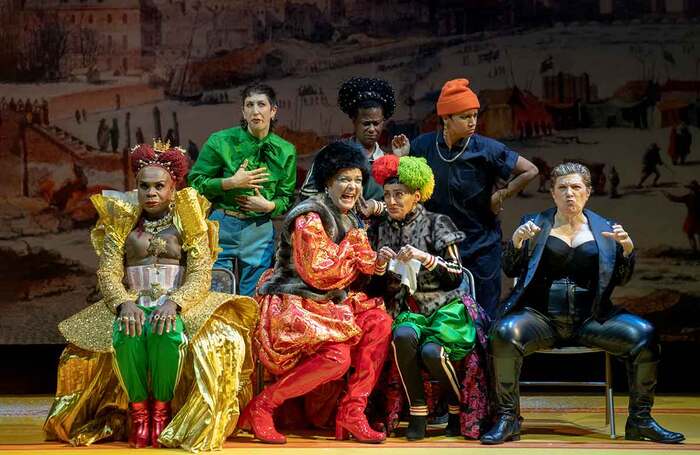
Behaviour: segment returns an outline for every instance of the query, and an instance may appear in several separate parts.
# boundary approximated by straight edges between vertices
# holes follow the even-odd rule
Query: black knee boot
[[[480,438],[481,443],[489,445],[500,444],[510,440],[516,441],[520,439],[520,422],[518,418],[519,400],[519,378],[523,360],[522,357],[503,357],[489,356],[493,369],[495,381],[495,390],[497,409],[497,421],[489,431]]]
[[[661,443],[681,443],[685,438],[683,434],[667,430],[660,426],[651,416],[651,410],[654,400],[654,393],[657,381],[657,371],[658,361],[642,362],[627,361],[627,369],[630,393],[629,406],[629,414],[625,428],[625,440],[648,440]]]

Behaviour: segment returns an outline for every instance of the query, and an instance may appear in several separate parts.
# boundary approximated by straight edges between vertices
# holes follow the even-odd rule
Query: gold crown
[[[170,145],[170,141],[169,140],[164,142],[159,139],[154,139],[153,146],[153,150],[157,153],[161,153],[166,152],[171,149]]]
[[[152,147],[156,154],[162,153],[166,152],[170,150],[176,150],[182,154],[186,156],[186,150],[178,146],[172,147],[169,140],[164,142],[159,139],[154,138],[153,141],[153,147]]]

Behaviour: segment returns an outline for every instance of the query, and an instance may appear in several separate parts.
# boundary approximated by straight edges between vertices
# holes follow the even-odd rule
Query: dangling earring
[[[175,209],[175,201],[173,200],[171,200],[169,204],[169,208],[171,212],[172,211]]]
[[[327,186],[324,191],[326,195],[329,195],[329,191]]]

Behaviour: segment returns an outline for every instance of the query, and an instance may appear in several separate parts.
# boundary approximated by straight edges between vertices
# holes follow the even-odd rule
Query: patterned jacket
[[[320,193],[305,199],[290,210],[284,220],[280,237],[277,247],[274,270],[268,280],[261,284],[257,293],[261,295],[282,294],[291,294],[318,301],[331,300],[340,303],[346,299],[348,289],[344,288],[319,289],[311,285],[302,279],[293,259],[293,251],[292,240],[297,218],[312,213],[317,214],[320,218],[324,232],[330,242],[340,244],[346,236],[358,237],[354,243],[362,243],[363,238],[368,254],[375,255],[369,248],[363,229],[359,229],[361,221],[352,213],[344,218],[325,193]]]
[[[369,294],[382,294],[388,312],[394,317],[404,311],[416,312],[427,316],[459,295],[458,288],[462,278],[461,262],[459,256],[458,245],[466,236],[459,230],[448,216],[429,212],[420,203],[403,221],[397,221],[385,216],[368,230],[368,237],[373,248],[377,251],[386,245],[396,252],[408,244],[433,256],[422,266],[418,274],[416,292],[410,296],[406,287],[402,286],[397,276],[390,271],[375,277],[370,285]]]

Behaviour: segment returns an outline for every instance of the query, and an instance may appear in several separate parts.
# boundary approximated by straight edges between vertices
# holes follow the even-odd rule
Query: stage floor
[[[632,442],[623,440],[627,400],[625,396],[615,396],[618,439],[611,441],[605,419],[603,399],[600,395],[582,396],[539,395],[523,397],[524,428],[521,441],[494,447],[481,446],[478,442],[440,436],[442,430],[439,426],[428,428],[434,436],[418,442],[409,442],[400,437],[389,438],[386,443],[373,446],[351,442],[335,442],[330,433],[309,435],[288,435],[289,443],[283,446],[270,446],[257,443],[247,434],[227,440],[222,454],[243,454],[260,455],[281,451],[285,455],[323,454],[366,455],[368,450],[388,455],[400,450],[402,455],[423,455],[428,448],[432,455],[454,452],[480,454],[530,454],[543,453],[547,455],[608,454],[615,449],[636,455],[652,454],[660,455],[664,452],[671,452],[675,455],[700,453],[700,397],[662,396],[657,398],[654,415],[661,424],[673,430],[685,433],[686,443],[679,445],[672,445]],[[51,401],[49,396],[0,396],[0,453],[10,454],[44,453],[59,455],[85,454],[92,451],[103,455],[133,453],[125,443],[96,444],[90,448],[73,448],[61,443],[44,441],[41,426]],[[160,452],[176,452],[161,448]],[[142,449],[150,453],[156,449]]]

